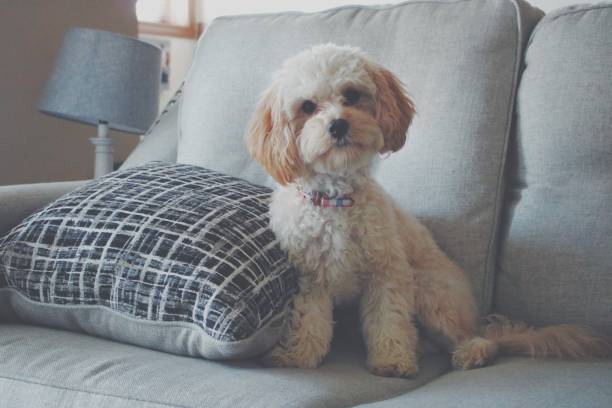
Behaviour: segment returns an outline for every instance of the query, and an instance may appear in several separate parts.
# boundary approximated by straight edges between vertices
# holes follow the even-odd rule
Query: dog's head
[[[252,156],[281,184],[288,184],[297,178],[317,174],[348,174],[368,164],[375,155],[399,150],[405,142],[407,130],[414,114],[413,102],[406,96],[401,83],[391,72],[369,60],[356,48],[327,44],[313,47],[285,61],[270,87],[263,94],[249,125],[246,137],[247,146]]]

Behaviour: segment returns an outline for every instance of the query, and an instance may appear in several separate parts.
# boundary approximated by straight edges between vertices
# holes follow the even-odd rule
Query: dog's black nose
[[[343,137],[347,134],[349,127],[349,122],[344,119],[334,119],[329,125],[328,130],[333,139],[339,139]]]

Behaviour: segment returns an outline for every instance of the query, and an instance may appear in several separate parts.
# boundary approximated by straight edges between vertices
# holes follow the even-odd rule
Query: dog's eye
[[[355,105],[359,100],[361,96],[360,92],[356,90],[352,89],[349,89],[345,91],[343,95],[345,99],[345,105],[350,106]]]
[[[301,109],[301,111],[307,114],[309,114],[313,113],[316,109],[316,104],[313,102],[309,100],[307,100],[303,102],[300,109]]]

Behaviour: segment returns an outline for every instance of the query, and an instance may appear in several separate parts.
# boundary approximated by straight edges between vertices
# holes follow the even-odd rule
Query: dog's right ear
[[[263,94],[258,102],[257,106],[248,126],[245,139],[248,150],[252,157],[262,165],[277,182],[283,185],[290,183],[301,173],[304,167],[298,148],[296,138],[282,109],[278,83],[274,82]]]

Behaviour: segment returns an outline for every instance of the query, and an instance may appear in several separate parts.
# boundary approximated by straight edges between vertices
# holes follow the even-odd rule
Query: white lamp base
[[[108,123],[104,122],[98,122],[98,136],[90,139],[91,143],[95,145],[95,155],[94,178],[98,178],[113,171],[113,141],[108,135]]]

